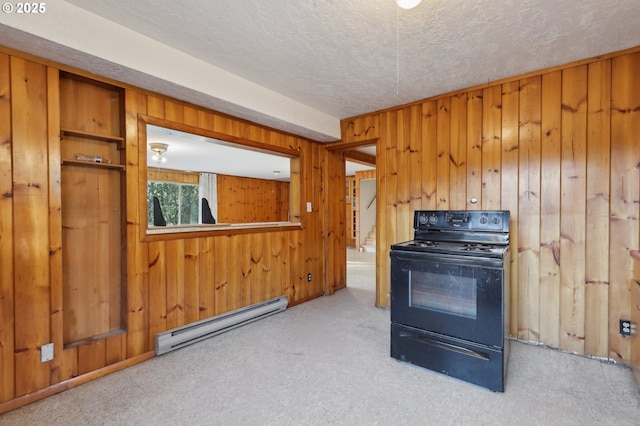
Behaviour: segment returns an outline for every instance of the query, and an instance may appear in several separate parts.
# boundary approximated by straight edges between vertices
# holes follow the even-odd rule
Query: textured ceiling
[[[164,68],[151,76],[94,52],[90,55],[46,41],[47,35],[34,30],[33,38],[15,16],[0,16],[0,43],[75,65],[82,65],[131,83],[321,141],[336,140],[336,130],[327,131],[307,125],[304,119],[316,112],[324,114],[339,123],[340,119],[386,108],[462,88],[639,45],[640,0],[425,0],[414,10],[398,9],[394,0],[298,0],[294,2],[255,0],[194,0],[178,2],[174,0],[67,0],[68,4],[104,18],[131,30],[241,78],[274,93],[309,107],[311,112],[285,118],[270,114],[268,100],[262,109],[216,97],[216,80],[207,82],[210,92],[205,93],[163,78]],[[137,53],[150,61],[156,60],[153,55],[163,53],[150,50]],[[50,11],[63,1],[47,2]],[[179,68],[181,59],[176,56],[174,67]],[[15,19],[3,27],[2,22],[10,18]],[[127,50],[126,44],[113,47]]]

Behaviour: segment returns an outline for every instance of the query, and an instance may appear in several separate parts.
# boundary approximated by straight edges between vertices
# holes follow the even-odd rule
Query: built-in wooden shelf
[[[62,165],[69,165],[89,167],[94,167],[120,170],[125,171],[125,165],[117,164],[102,163],[86,161],[71,159],[62,159]]]
[[[65,135],[74,137],[94,139],[99,140],[118,143],[119,147],[124,146],[124,138],[119,136],[113,136],[93,133],[84,131],[68,129],[63,128],[61,131],[61,136],[63,139]]]

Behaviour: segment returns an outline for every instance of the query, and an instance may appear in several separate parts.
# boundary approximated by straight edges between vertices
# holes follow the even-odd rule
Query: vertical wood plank
[[[561,241],[560,245],[561,259],[560,269],[561,277],[561,326],[560,345],[562,349],[584,354],[585,294],[585,236],[586,214],[585,200],[586,186],[586,146],[587,92],[587,66],[579,66],[563,70],[562,87],[562,128],[561,153],[562,157],[561,186]]]
[[[106,359],[105,340],[101,339],[96,341],[85,344],[78,347],[78,374],[82,375],[102,368],[106,365]]]
[[[522,80],[519,87],[520,95],[520,135],[519,140],[520,169],[518,178],[519,184],[518,227],[518,259],[517,274],[520,285],[518,292],[519,299],[518,316],[518,338],[527,341],[539,342],[539,313],[540,251],[540,185],[541,137],[541,81],[539,75]]]
[[[421,135],[422,131],[422,109],[420,105],[415,105],[410,108],[410,118],[411,128],[409,136],[409,159],[410,169],[409,208],[410,212],[421,209],[422,203],[422,175],[423,171],[422,162],[422,139]]]
[[[500,186],[501,162],[501,87],[498,85],[483,89],[483,114],[482,137],[482,208],[486,210],[496,210],[500,209],[500,198],[501,190]]]
[[[609,193],[610,171],[610,141],[611,121],[610,114],[611,92],[611,60],[603,60],[588,65],[587,179],[586,210],[586,248],[585,259],[589,259],[586,264],[585,310],[588,314],[585,319],[585,354],[604,358],[608,356],[609,308],[609,277],[608,258],[602,254],[609,252]]]
[[[105,339],[105,364],[106,366],[114,364],[126,360],[126,334],[123,333],[118,335]]]
[[[200,241],[205,240],[192,238],[185,240],[184,247],[184,323],[196,322],[199,318],[199,291],[200,285],[199,276],[199,271],[202,260],[199,255],[200,249]]]
[[[226,261],[226,256],[215,256],[215,242],[217,239],[213,237],[206,237],[199,240],[198,271],[198,280],[199,284],[198,291],[198,320],[214,315],[215,311],[215,296],[216,287],[215,274],[217,271],[214,260],[221,257]]]
[[[270,257],[269,263],[271,280],[269,293],[269,297],[277,297],[282,295],[283,291],[282,287],[284,283],[283,278],[284,273],[283,268],[283,252],[284,232],[277,232],[270,235],[267,243],[266,252]],[[319,283],[320,288],[322,288],[320,277],[322,276],[318,274],[315,278]]]
[[[16,397],[47,387],[50,383],[50,372],[48,364],[40,362],[40,346],[51,341],[51,327],[49,265],[49,223],[36,213],[42,210],[48,211],[48,171],[42,165],[48,162],[48,139],[47,122],[41,118],[47,116],[46,92],[47,76],[46,68],[42,65],[14,57],[10,61],[11,75],[11,113],[13,174],[13,245],[17,248],[14,253],[14,303],[19,309],[14,310],[15,322],[15,375],[21,379],[15,382]]]
[[[49,213],[50,234],[49,238],[51,299],[51,340],[54,345],[54,358],[51,364],[51,383],[55,384],[77,375],[77,348],[64,349],[63,283],[62,256],[62,217],[61,182],[60,99],[60,87],[59,70],[48,67],[47,72],[47,121],[49,145]]]
[[[266,276],[264,268],[264,234],[260,233],[250,235],[250,244],[249,257],[251,274],[250,279],[250,303],[254,304],[264,300]]]
[[[140,222],[140,206],[146,198],[146,187],[144,183],[144,177],[139,175],[140,171],[139,167],[138,114],[146,114],[146,96],[139,92],[132,90],[125,90],[125,108],[126,112],[125,123],[126,151],[126,195],[127,223],[126,228],[127,252],[127,358],[133,357],[151,349],[153,345],[149,333],[150,329],[149,318],[149,277],[148,273],[149,261],[147,244],[138,243],[143,226]]]
[[[451,118],[450,143],[450,179],[451,185],[449,197],[450,197],[450,208],[454,210],[466,210],[467,196],[466,182],[467,178],[466,150],[467,146],[467,93],[462,93],[451,97],[451,110],[450,114]]]
[[[165,257],[167,277],[166,284],[166,290],[167,328],[174,328],[184,324],[184,280],[185,276],[184,271],[185,265],[184,261],[185,257],[185,240],[172,240],[166,242],[166,257]]]
[[[213,258],[214,276],[214,288],[213,301],[215,309],[215,313],[218,314],[241,307],[243,302],[242,295],[242,290],[240,278],[241,274],[240,268],[241,264],[242,248],[239,237],[231,237],[225,236],[215,238],[215,253],[221,254]]]
[[[540,228],[540,297],[539,301],[540,319],[540,342],[558,348],[560,344],[560,214],[560,188],[561,158],[561,90],[562,74],[560,70],[552,73],[542,75],[541,80],[542,89],[541,100],[541,145],[542,157],[541,164],[540,203],[541,207]]]
[[[640,191],[639,184],[640,144],[637,139],[640,134],[640,52],[618,57],[612,59],[611,144],[611,163],[610,232],[610,249],[609,262],[610,266],[609,303],[609,357],[617,361],[626,362],[630,357],[630,338],[622,336],[617,332],[619,320],[630,317],[631,302],[629,298],[631,294],[633,263],[627,251],[639,248],[639,227],[638,222],[640,201],[639,197]]]
[[[422,170],[422,209],[429,210],[436,209],[437,203],[437,169],[435,166],[437,159],[437,145],[438,111],[438,106],[436,101],[422,103]]]
[[[519,81],[514,81],[502,85],[502,140],[501,209],[510,210],[510,232],[511,264],[509,289],[510,301],[510,334],[517,337],[520,320],[519,315],[520,311],[519,285],[525,284],[518,279],[519,252],[518,229],[519,220],[518,201],[519,142],[520,126],[519,116],[520,106],[520,88]]]
[[[14,325],[14,276],[13,263],[14,253],[13,230],[12,162],[11,115],[10,60],[7,54],[0,54],[0,319],[2,323],[0,327],[0,387],[0,402],[7,401],[15,397]]]
[[[411,239],[411,234],[413,227],[413,218],[410,209],[410,157],[410,141],[411,127],[410,112],[407,107],[398,111],[397,118],[397,129],[396,150],[398,170],[403,172],[397,174],[396,203],[397,207],[396,211],[398,227],[396,233],[401,242]]]
[[[469,92],[467,104],[467,129],[468,133],[467,138],[467,209],[472,210],[477,210],[482,208],[482,142],[483,104],[483,90],[476,90]],[[472,198],[477,199],[476,203],[469,202]]]
[[[438,112],[437,117],[437,132],[436,139],[437,153],[436,170],[437,200],[436,209],[445,210],[449,209],[449,200],[451,183],[450,180],[450,141],[451,119],[450,113],[451,105],[451,98],[447,97],[438,100],[437,103]]]
[[[395,111],[390,111],[381,115],[380,120],[383,145],[381,145],[381,151],[384,151],[385,165],[385,181],[384,189],[386,201],[385,205],[380,207],[384,209],[381,221],[384,224],[386,240],[382,240],[384,247],[388,247],[394,243],[399,242],[397,231],[398,224],[397,217],[397,183],[398,168],[396,148],[397,140],[397,119],[398,113]],[[387,261],[387,255],[384,260],[379,260],[381,265],[387,265],[380,281],[381,285],[378,296],[379,304],[383,306],[389,306],[390,296],[389,274],[390,270]]]
[[[147,308],[149,313],[149,340],[154,341],[156,334],[168,329],[167,322],[167,283],[166,260],[166,250],[164,241],[151,242],[147,245],[149,262],[148,269],[148,285],[149,291],[148,304]]]

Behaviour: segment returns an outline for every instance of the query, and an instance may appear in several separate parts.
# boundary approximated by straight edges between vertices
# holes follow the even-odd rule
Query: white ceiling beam
[[[72,50],[82,57],[76,63],[92,58],[103,66],[105,76],[151,90],[162,91],[166,84],[168,88],[164,94],[177,97],[183,88],[185,94],[181,99],[232,114],[237,110],[239,116],[319,140],[326,141],[340,139],[340,119],[334,117],[200,60],[64,1],[59,0],[46,3],[46,11],[41,14],[28,15],[12,13],[2,13],[1,24]],[[59,58],[47,54],[47,42],[38,50],[37,43],[30,42],[31,50],[26,52],[62,62]],[[74,65],[72,53],[67,55],[67,65]],[[10,40],[6,35],[8,31],[0,29],[1,39]],[[150,83],[145,87],[144,77],[149,77]]]

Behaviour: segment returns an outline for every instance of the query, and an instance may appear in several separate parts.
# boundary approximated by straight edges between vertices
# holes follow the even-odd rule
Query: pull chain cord
[[[400,7],[396,6],[397,11],[396,16],[396,95],[399,95],[399,13]]]

